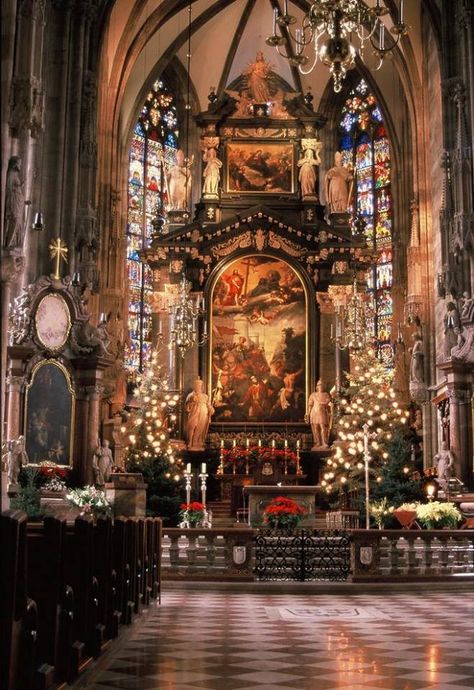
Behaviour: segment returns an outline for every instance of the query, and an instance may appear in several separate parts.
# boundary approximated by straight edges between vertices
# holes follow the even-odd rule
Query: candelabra
[[[188,465],[187,470],[182,474],[184,474],[185,482],[186,500],[186,504],[189,505],[191,501],[191,497],[192,479],[193,475]]]
[[[288,0],[284,0],[282,14],[277,6],[273,11],[273,31],[266,41],[267,45],[275,47],[277,51],[304,74],[310,73],[315,67],[318,60],[328,67],[332,76],[335,92],[339,92],[348,69],[352,68],[358,55],[363,62],[365,45],[370,45],[377,61],[375,69],[379,70],[386,55],[394,49],[401,37],[407,34],[411,28],[404,22],[404,0],[400,0],[398,19],[390,29],[390,33],[386,35],[386,27],[382,17],[389,14],[388,8],[378,0],[372,8],[362,0],[313,0],[304,16],[300,27],[293,32],[291,28],[298,20],[288,12]],[[313,62],[307,69],[303,69],[310,63],[310,59],[305,53],[305,49],[312,45]],[[355,38],[358,42],[358,47],[354,46]],[[281,48],[286,45],[285,51]]]
[[[200,338],[198,331],[198,319],[205,314],[205,306],[204,299],[199,296],[191,295],[191,285],[184,276],[179,286],[178,292],[174,300],[169,304],[168,309],[170,320],[170,344],[172,348],[178,348],[183,359],[188,350],[197,345],[201,346],[208,340],[207,325],[207,321],[204,321],[203,333]]]

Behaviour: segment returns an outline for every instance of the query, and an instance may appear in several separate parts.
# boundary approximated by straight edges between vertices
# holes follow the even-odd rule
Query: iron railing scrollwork
[[[312,580],[345,581],[351,573],[350,556],[352,538],[349,533],[341,530],[313,530],[301,529],[289,531],[263,528],[259,529],[254,539],[255,549],[255,564],[254,573],[259,580],[294,580],[303,581]]]

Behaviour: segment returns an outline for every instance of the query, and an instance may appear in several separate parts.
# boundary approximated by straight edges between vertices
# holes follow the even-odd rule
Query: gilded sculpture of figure
[[[418,333],[414,333],[412,337],[415,342],[411,351],[410,370],[410,382],[415,383],[424,383],[424,358],[422,336]]]
[[[451,471],[454,464],[454,457],[452,453],[448,448],[448,443],[444,440],[441,444],[441,450],[435,455],[434,459],[437,469],[437,476],[438,482],[443,491],[446,491],[448,487],[448,483],[451,476]]]
[[[187,194],[189,186],[191,167],[193,163],[193,157],[186,163],[184,153],[180,148],[176,154],[176,161],[174,165],[169,166],[167,171],[168,177],[168,182],[170,205],[170,210],[186,210],[187,206]]]
[[[309,396],[305,421],[310,423],[314,441],[313,450],[320,448],[328,448],[329,436],[331,425],[331,412],[333,403],[330,394],[324,391],[322,381],[318,381],[316,387],[316,391]]]
[[[247,77],[247,81],[251,96],[255,103],[267,103],[271,98],[270,88],[268,82],[268,77],[271,71],[270,64],[266,62],[262,51],[257,51],[255,62],[249,64],[248,68],[243,72]]]
[[[103,486],[109,481],[111,472],[113,467],[113,456],[109,441],[106,438],[101,445],[99,440],[93,456],[93,467],[95,484],[98,486]]]
[[[346,167],[341,164],[342,156],[340,152],[336,151],[334,158],[335,165],[327,171],[325,179],[325,187],[327,202],[330,213],[346,213],[349,205],[350,197],[350,183],[353,179],[353,175]]]
[[[15,440],[11,440],[9,443],[9,453],[7,463],[7,470],[8,482],[10,487],[16,487],[18,483],[18,480],[21,469],[28,464],[28,456],[25,447],[25,437],[22,435]]]
[[[199,377],[194,383],[193,390],[187,397],[185,403],[185,409],[187,413],[186,436],[188,450],[204,450],[207,433],[211,417],[215,410],[210,403],[208,395],[203,390],[203,382]]]
[[[220,170],[222,166],[222,162],[218,158],[216,148],[206,148],[203,153],[203,160],[206,164],[203,173],[204,180],[203,189],[203,195],[210,195],[217,196],[219,187],[220,177]]]
[[[9,161],[8,165],[6,181],[5,202],[4,248],[21,248],[23,245],[25,222],[25,204],[24,183],[21,178],[21,160],[19,156],[12,156]]]
[[[316,182],[317,178],[316,167],[320,162],[319,158],[315,158],[313,149],[307,148],[297,164],[300,169],[299,174],[299,179],[301,190],[301,195],[303,198],[309,196],[315,196],[316,192]]]

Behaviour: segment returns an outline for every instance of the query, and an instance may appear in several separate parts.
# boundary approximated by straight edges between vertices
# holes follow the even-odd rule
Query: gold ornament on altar
[[[61,258],[67,264],[67,257],[68,249],[66,244],[62,242],[61,238],[58,237],[54,242],[50,243],[49,247],[50,253],[50,257],[55,260],[55,270],[53,275],[54,279],[58,280],[60,279],[60,275],[59,271]]]
[[[332,328],[331,336],[340,349],[360,350],[369,346],[373,340],[373,321],[375,313],[371,297],[367,291],[361,293],[357,288],[357,282],[355,278],[351,290],[346,285],[347,293],[341,298],[340,291],[335,297],[336,324],[335,333]],[[328,294],[332,297],[331,286],[328,287]]]

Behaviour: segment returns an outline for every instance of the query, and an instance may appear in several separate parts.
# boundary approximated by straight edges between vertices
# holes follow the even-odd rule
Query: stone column
[[[7,411],[7,431],[8,439],[13,439],[18,437],[22,432],[20,428],[22,401],[22,394],[24,387],[25,381],[24,377],[20,376],[10,375],[7,379],[8,400]]]
[[[450,404],[450,436],[451,444],[450,448],[454,455],[455,476],[459,478],[470,488],[473,486],[473,459],[472,455],[473,451],[472,430],[471,422],[472,420],[471,403],[468,390],[464,389],[449,389],[448,393]]]
[[[1,272],[2,300],[1,307],[2,311],[1,322],[2,335],[1,344],[1,371],[6,373],[7,367],[7,347],[9,327],[9,308],[12,297],[13,289],[21,277],[24,267],[24,258],[21,249],[13,249],[9,250],[3,250],[1,261]],[[5,420],[5,376],[1,376],[1,421]]]

